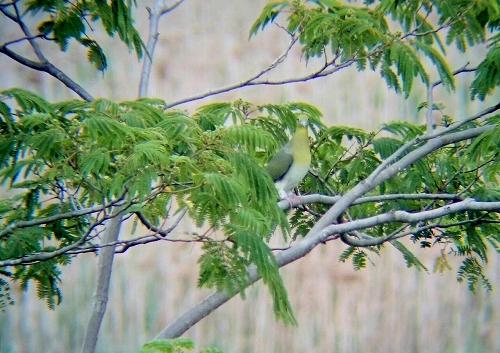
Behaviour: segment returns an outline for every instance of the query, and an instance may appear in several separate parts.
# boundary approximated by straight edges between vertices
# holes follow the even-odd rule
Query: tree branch
[[[144,58],[139,87],[139,97],[147,96],[147,90],[149,86],[149,80],[151,71],[153,54],[157,43],[159,34],[158,30],[158,26],[160,18],[167,13],[172,11],[180,5],[185,0],[177,0],[173,5],[169,6],[163,5],[163,0],[157,0],[153,8],[146,7],[149,13],[149,32],[148,41],[146,47],[146,55]]]
[[[94,297],[94,303],[92,311],[86,330],[81,352],[84,353],[93,353],[96,345],[101,323],[105,313],[108,300],[109,285],[110,281],[114,257],[114,247],[105,247],[100,250],[98,269],[98,276],[96,290]],[[119,234],[122,221],[122,215],[120,214],[113,218],[112,218],[106,226],[106,230],[101,241],[104,244],[112,242],[117,240]]]
[[[105,205],[80,209],[65,213],[57,214],[50,216],[42,218],[38,218],[26,221],[18,221],[10,224],[2,230],[0,232],[0,238],[4,236],[15,229],[35,226],[48,224],[62,219],[69,219],[74,217],[78,217],[84,215],[88,215],[93,213],[100,212],[110,207],[115,206],[120,206],[119,200]]]
[[[384,181],[392,177],[411,164],[426,155],[445,145],[476,137],[492,128],[492,126],[485,126],[440,136],[443,130],[434,133],[434,138],[426,134],[427,143],[409,153],[392,165],[385,164],[385,169],[380,170],[378,168],[364,180],[359,183],[343,196],[336,200],[334,204],[315,224],[301,241],[276,255],[276,262],[280,268],[305,256],[317,246],[328,240],[336,239],[343,233],[350,232],[376,225],[381,221],[414,221],[425,220],[429,217],[439,217],[447,213],[460,212],[468,209],[475,210],[481,210],[496,211],[500,210],[500,202],[476,202],[471,199],[467,199],[441,208],[429,211],[424,211],[418,214],[412,214],[401,211],[340,224],[335,224],[339,216],[358,199]],[[168,326],[158,334],[157,338],[172,338],[180,336],[188,329],[232,297],[225,292],[214,292],[201,302],[178,317]],[[254,271],[254,267],[250,267],[248,286],[260,278]],[[399,150],[395,152],[397,157],[390,156],[389,160],[393,161],[403,153]]]
[[[261,77],[276,67],[284,61],[299,38],[292,36],[288,46],[283,53],[274,60],[269,66],[250,78],[242,82],[230,85],[211,91],[196,95],[168,104],[168,108],[194,101],[245,87],[261,85],[281,85],[286,83],[301,82],[324,76],[327,74],[322,74],[325,67],[309,75],[303,77],[279,81],[257,80]],[[352,62],[347,65],[341,64],[342,68],[350,65]],[[328,74],[334,73],[332,71]]]
[[[24,57],[7,48],[7,44],[5,43],[0,46],[0,53],[2,53],[24,66],[28,67],[35,70],[45,72],[52,76],[78,95],[83,99],[90,102],[94,99],[86,90],[53,65],[47,60],[38,44],[35,37],[31,34],[29,29],[23,21],[16,0],[10,4],[14,7],[15,14],[10,13],[5,7],[0,8],[0,11],[6,16],[18,24],[29,42],[40,62],[37,62]]]
[[[392,235],[385,237],[372,237],[372,239],[356,239],[345,234],[351,232],[362,229],[370,228],[379,225],[394,222],[415,223],[443,217],[455,213],[467,211],[500,211],[500,202],[478,202],[470,198],[462,201],[431,210],[413,213],[402,211],[394,211],[387,213],[350,222],[328,226],[324,231],[329,235],[342,233],[341,237],[350,245],[363,247],[370,246],[376,246],[396,238]],[[413,233],[409,231],[406,235]]]
[[[413,200],[453,200],[457,201],[462,200],[458,195],[450,194],[383,194],[385,195],[380,195],[361,197],[354,201],[351,205],[357,205],[372,202],[383,202],[400,199]],[[333,205],[340,200],[342,196],[328,196],[320,194],[313,194],[309,195],[301,195],[300,198],[292,198],[290,201],[286,200],[282,200],[278,202],[278,206],[283,210],[287,210],[291,207],[296,207],[302,205],[313,204],[317,204],[317,203]]]
[[[0,261],[0,268],[3,267],[13,266],[45,261],[68,253],[72,250],[84,244],[87,240],[93,229],[110,217],[104,217],[100,220],[98,220],[88,227],[88,229],[85,233],[79,240],[74,243],[68,245],[51,252],[45,252],[37,253],[21,257],[16,259]]]
[[[433,89],[438,85],[442,84],[443,80],[438,80],[434,82],[430,82],[427,88],[427,106],[426,117],[427,133],[430,134],[434,129],[432,113],[434,109],[433,96]],[[464,66],[453,72],[453,76],[463,73],[470,72],[474,72],[477,68],[468,69],[467,67],[470,63],[466,63]]]

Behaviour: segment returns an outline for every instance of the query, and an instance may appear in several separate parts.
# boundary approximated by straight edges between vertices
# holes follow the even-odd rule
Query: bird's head
[[[309,124],[307,116],[301,115],[303,116],[299,116],[297,120],[297,126],[296,131],[305,131],[307,134],[308,124]]]

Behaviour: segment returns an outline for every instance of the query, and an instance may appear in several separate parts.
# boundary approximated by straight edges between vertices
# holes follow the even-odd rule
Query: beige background
[[[281,270],[299,323],[299,327],[285,327],[273,318],[271,302],[261,282],[246,291],[246,301],[235,298],[187,332],[186,336],[193,338],[199,347],[213,345],[230,352],[500,352],[500,339],[496,333],[500,323],[498,288],[492,293],[469,294],[466,285],[456,283],[456,272],[460,262],[452,258],[453,270],[444,275],[432,274],[433,261],[440,250],[419,251],[418,244],[412,247],[432,273],[420,273],[406,267],[402,256],[389,247],[382,251],[382,256],[370,255],[371,263],[364,271],[354,272],[351,263],[338,263],[338,256],[345,246],[339,242],[331,242],[314,250],[310,255]],[[285,49],[288,41],[284,32],[274,26],[248,41],[248,31],[266,0],[188,0],[176,10],[162,19],[149,94],[170,102],[243,80],[265,68]],[[112,279],[110,301],[98,344],[98,352],[135,352],[147,340],[152,338],[167,324],[210,292],[196,288],[198,246],[173,244],[164,242],[134,248],[117,257]],[[256,104],[299,100],[314,104],[323,111],[325,124],[354,126],[373,130],[382,122],[392,120],[423,121],[422,111],[419,115],[415,107],[426,98],[420,83],[407,101],[387,89],[376,73],[368,72],[358,73],[353,67],[326,78],[285,86],[264,86],[247,88],[177,107],[191,111],[201,103],[242,98]],[[16,304],[0,314],[0,352],[70,352],[79,350],[91,304],[95,279],[96,257],[84,254],[65,269],[62,278],[63,303],[50,313],[33,291],[15,294]],[[136,99],[141,65],[122,43],[103,38],[110,68],[103,76],[83,60],[85,53],[73,45],[67,53],[61,54],[50,45],[44,45],[54,63],[82,85],[95,97],[103,96],[118,100]],[[4,56],[0,56],[0,89],[17,86],[33,89],[50,100],[74,97],[63,85],[45,74],[24,68]],[[465,74],[457,79],[457,91],[451,96],[441,88],[436,89],[435,100],[445,102],[448,114],[458,120],[486,107],[488,103],[468,102],[467,86],[472,77]],[[269,78],[295,77],[313,68],[322,61],[305,63],[297,50]],[[137,22],[142,35],[146,39],[148,24],[144,6],[152,1],[138,1]],[[16,39],[20,36],[12,24],[0,19],[0,41]],[[500,264],[495,254],[491,254],[488,274],[493,286],[498,287]],[[478,48],[471,57],[454,59],[455,69],[470,61],[473,67],[485,50]],[[186,222],[178,230],[178,235],[194,227]],[[128,225],[122,232],[122,237],[131,237]],[[430,70],[431,78],[436,79],[435,71]],[[96,37],[102,38],[94,24]],[[21,44],[16,49],[25,50]]]

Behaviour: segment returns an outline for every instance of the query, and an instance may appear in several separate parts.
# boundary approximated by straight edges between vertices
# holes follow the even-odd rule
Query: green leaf
[[[344,262],[351,258],[354,253],[356,252],[357,248],[353,246],[348,246],[339,256],[339,261]]]
[[[386,131],[399,136],[405,141],[409,141],[413,139],[418,136],[422,135],[425,131],[425,126],[419,126],[412,124],[408,122],[400,121],[392,121],[387,123],[383,123],[381,126],[381,130]]]
[[[355,272],[356,271],[358,271],[364,268],[366,268],[366,262],[367,254],[363,250],[355,249],[357,250],[353,253],[352,260]]]
[[[105,115],[97,114],[92,114],[89,118],[84,121],[83,126],[86,137],[96,141],[104,147],[111,149],[123,147],[127,140],[133,139],[133,135],[132,130],[125,125],[112,118]]]
[[[264,29],[268,24],[273,22],[278,15],[286,8],[290,6],[289,1],[280,1],[276,2],[272,2],[266,5],[259,16],[256,20],[252,25],[250,29],[249,38],[256,34],[260,29],[264,30]]]
[[[109,167],[110,162],[110,158],[109,151],[104,148],[97,148],[89,153],[83,156],[80,162],[80,171],[85,174],[89,173],[93,173],[97,175],[106,173]]]
[[[481,100],[485,99],[487,95],[491,94],[496,87],[500,84],[500,69],[499,65],[500,61],[500,45],[494,45],[488,52],[485,59],[479,64],[475,72],[475,77],[471,84],[471,91],[470,95],[473,100],[477,97]]]
[[[138,353],[184,353],[186,349],[187,351],[194,349],[194,341],[187,338],[180,337],[173,339],[156,339],[146,342]]]
[[[17,104],[19,105],[23,112],[28,113],[35,111],[43,113],[52,113],[53,110],[51,104],[41,97],[27,90],[19,88],[12,88],[4,91],[0,91],[0,94],[7,97],[11,97],[15,99]]]
[[[427,86],[429,82],[428,76],[426,71],[412,47],[402,42],[395,42],[390,48],[390,57],[397,69],[397,73],[403,83],[402,89],[406,98],[409,96],[413,82],[413,78],[419,75],[422,81]]]
[[[487,291],[492,291],[492,286],[487,277],[483,273],[483,269],[475,257],[469,256],[462,263],[458,271],[457,276],[457,281],[460,282],[467,281],[469,290],[475,293],[476,286],[479,281]]]
[[[392,155],[395,152],[402,146],[402,142],[396,139],[387,137],[380,137],[382,138],[374,139],[372,143],[375,153],[379,154],[382,159],[385,159]]]
[[[246,124],[244,125],[234,125],[227,128],[222,134],[221,138],[237,148],[246,151],[253,155],[257,149],[262,149],[266,151],[273,151],[277,149],[276,141],[270,133],[251,125]]]
[[[218,173],[206,173],[204,176],[207,183],[211,188],[215,199],[220,203],[229,209],[233,210],[241,204],[247,204],[247,199],[244,190],[238,181]]]
[[[441,54],[432,46],[424,43],[420,41],[416,41],[414,44],[418,50],[424,53],[431,61],[437,69],[439,75],[442,83],[447,90],[454,90],[455,87],[454,82],[454,77],[452,72],[447,62]]]
[[[392,240],[391,243],[397,250],[401,252],[406,262],[408,268],[415,266],[414,267],[419,271],[423,270],[427,272],[428,272],[427,268],[421,263],[419,259],[400,242],[396,240]]]
[[[88,61],[94,65],[98,71],[104,71],[108,68],[107,59],[103,50],[99,44],[95,41],[86,39],[79,40],[88,48],[87,57]]]
[[[135,144],[131,153],[127,159],[125,167],[126,170],[132,173],[143,168],[147,168],[149,166],[154,166],[169,165],[170,161],[169,154],[161,141],[149,141],[139,142]]]

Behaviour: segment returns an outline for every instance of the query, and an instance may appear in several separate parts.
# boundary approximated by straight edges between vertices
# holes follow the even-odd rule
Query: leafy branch
[[[319,219],[315,221],[302,240],[275,255],[278,267],[285,266],[307,255],[318,245],[342,237],[345,242],[358,246],[380,245],[385,242],[395,240],[396,236],[392,235],[383,237],[364,236],[357,239],[344,235],[354,232],[393,222],[403,222],[409,224],[425,221],[447,216],[466,211],[500,211],[500,202],[482,202],[468,198],[457,202],[456,195],[448,195],[452,203],[430,210],[412,213],[404,211],[393,211],[366,218],[354,220],[337,224],[338,218],[350,207],[356,202],[367,201],[368,197],[363,200],[363,195],[389,179],[417,161],[447,145],[474,138],[492,130],[493,126],[485,126],[459,131],[455,131],[466,122],[458,122],[447,128],[413,139],[390,156],[369,175],[342,196],[328,198],[324,196],[310,195],[303,196],[304,202],[318,199],[324,202],[333,204]],[[174,338],[182,335],[185,331],[211,312],[229,300],[236,293],[229,293],[225,291],[218,291],[213,293],[196,305],[182,314],[160,332],[156,338]],[[500,105],[495,105],[465,120],[471,121],[500,109]],[[251,266],[247,271],[247,286],[261,279]],[[405,252],[406,259],[414,259],[400,243],[399,248]],[[391,195],[376,196],[372,201],[380,200]],[[396,237],[415,234],[409,231]],[[410,147],[415,145],[419,146],[404,154]],[[421,227],[413,231],[423,231],[428,229]],[[433,223],[432,227],[439,227],[441,223]],[[431,194],[425,198],[434,198]]]
[[[82,87],[59,69],[48,61],[37,42],[36,39],[46,39],[46,35],[38,36],[33,36],[27,25],[25,24],[18,5],[19,0],[14,0],[9,5],[13,7],[15,13],[11,13],[5,5],[0,7],[0,10],[5,16],[18,24],[25,36],[24,39],[28,40],[39,61],[37,62],[26,58],[9,49],[8,46],[17,42],[15,41],[0,45],[0,52],[8,56],[12,59],[27,67],[31,68],[35,70],[45,72],[57,79],[82,98],[87,101],[92,101],[93,97]]]

